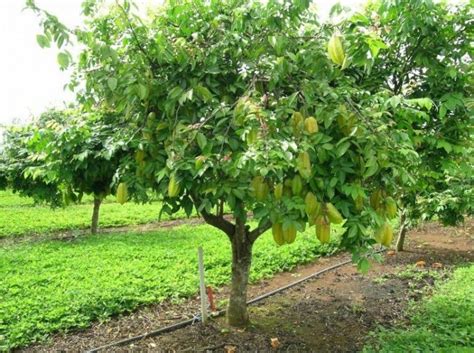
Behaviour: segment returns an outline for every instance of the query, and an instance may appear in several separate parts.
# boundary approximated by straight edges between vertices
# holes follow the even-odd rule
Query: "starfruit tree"
[[[464,216],[472,214],[474,202],[472,169],[473,165],[472,153],[473,119],[473,54],[472,45],[474,8],[472,3],[453,4],[423,0],[405,0],[396,2],[384,0],[368,4],[365,11],[356,14],[341,23],[347,43],[352,50],[355,63],[365,61],[370,70],[354,69],[349,73],[357,78],[361,86],[373,92],[378,92],[382,88],[389,90],[393,95],[389,103],[394,108],[393,115],[396,129],[407,133],[412,141],[421,162],[414,170],[414,178],[396,191],[396,195],[401,207],[400,218],[400,231],[396,249],[402,250],[407,229],[422,220],[438,219],[446,224],[454,225],[462,221]],[[375,60],[367,61],[366,51],[358,49],[370,46],[370,54],[376,54]],[[367,34],[367,40],[361,40],[360,32]]]
[[[29,179],[45,181],[53,185],[59,185],[62,194],[61,205],[66,207],[71,203],[80,202],[84,194],[91,195],[93,199],[93,208],[91,220],[91,233],[94,234],[98,231],[100,207],[104,199],[118,188],[119,194],[118,201],[123,204],[129,195],[124,185],[117,187],[116,174],[122,159],[128,152],[127,137],[119,133],[123,131],[116,122],[116,115],[106,111],[94,111],[83,113],[76,109],[58,111],[52,111],[42,114],[39,124],[35,125],[33,137],[29,141],[29,158],[35,160],[36,164],[24,170],[23,176]],[[36,195],[37,199],[42,197],[46,201],[52,202],[49,196]],[[55,118],[60,115],[60,119]]]
[[[61,204],[62,196],[59,185],[45,178],[25,175],[27,170],[42,165],[42,162],[33,157],[31,145],[35,143],[35,127],[32,124],[24,126],[14,126],[6,129],[3,136],[2,150],[0,152],[0,189],[9,189],[18,194],[25,197],[32,197],[35,203],[45,202],[46,198],[51,205],[58,206]]]
[[[31,123],[22,127],[13,127],[7,130],[3,150],[0,156],[0,181],[4,187],[8,187],[23,196],[32,197],[36,203],[46,203],[54,207],[64,207],[76,202],[80,202],[84,194],[92,195],[94,202],[91,220],[91,233],[96,233],[98,229],[100,206],[105,197],[116,191],[118,187],[115,178],[122,158],[127,152],[126,139],[116,132],[115,116],[109,113],[99,112],[82,113],[77,110],[50,110],[43,113]],[[123,184],[120,188],[119,202],[124,203],[129,195]]]
[[[92,1],[84,1],[85,27],[71,31],[58,24],[57,19],[28,2],[29,6],[39,14],[44,29],[43,42],[63,38],[59,46],[68,40],[80,43],[83,49],[75,63],[71,87],[77,86],[78,102],[86,109],[98,106],[113,110],[117,115],[117,129],[127,131],[134,149],[121,167],[121,181],[137,192],[151,188],[164,197],[163,211],[171,213],[184,209],[189,215],[194,207],[207,223],[226,234],[232,247],[232,272],[230,297],[227,313],[228,322],[234,326],[245,326],[249,320],[246,306],[248,281],[253,244],[266,231],[272,229],[275,242],[280,246],[293,242],[298,233],[313,225],[320,242],[328,241],[331,224],[344,223],[341,245],[360,255],[374,243],[373,230],[377,229],[377,241],[389,245],[392,234],[387,212],[377,213],[369,206],[368,195],[384,184],[388,190],[398,177],[409,178],[410,166],[417,162],[411,140],[398,130],[386,103],[392,96],[389,90],[369,91],[361,87],[346,71],[350,65],[345,59],[344,47],[331,27],[320,24],[308,1],[196,1],[168,1],[164,6],[149,10],[147,16],[140,15],[130,1],[118,1],[111,6]],[[232,219],[223,217],[223,205],[232,212]],[[99,11],[99,6],[109,6],[106,11]],[[385,196],[381,195],[380,202],[385,207]],[[362,267],[367,263],[359,256]]]

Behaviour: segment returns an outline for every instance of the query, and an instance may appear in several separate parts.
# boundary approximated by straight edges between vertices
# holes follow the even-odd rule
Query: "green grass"
[[[86,197],[82,203],[64,208],[53,209],[45,205],[39,205],[35,206],[32,199],[21,197],[9,191],[0,191],[0,238],[16,236],[28,234],[37,234],[64,230],[79,229],[85,229],[90,227],[92,208],[92,198]],[[147,223],[158,220],[161,205],[158,201],[150,204],[136,204],[129,202],[123,205],[117,204],[112,196],[106,199],[101,207],[100,216],[100,227],[110,227],[141,224]],[[184,211],[174,215],[175,218],[184,217]],[[169,217],[164,213],[162,219],[169,219]]]
[[[400,352],[474,352],[474,263],[469,266],[456,269],[451,279],[437,286],[432,296],[424,298],[420,303],[414,303],[409,311],[411,315],[411,323],[408,328],[397,327],[393,329],[380,329],[375,335],[375,341],[369,346],[365,348],[364,352],[388,352],[393,353]]]
[[[87,326],[93,321],[105,319],[115,314],[131,310],[141,305],[160,302],[167,299],[183,298],[195,294],[198,288],[197,265],[197,246],[202,245],[204,249],[207,282],[215,287],[228,283],[230,276],[230,247],[227,237],[216,230],[204,225],[193,227],[185,226],[148,233],[136,234],[106,234],[83,237],[68,241],[51,240],[35,243],[11,245],[0,250],[0,343],[0,350],[25,345],[32,342],[46,339],[52,332]],[[336,247],[332,244],[321,246],[311,228],[307,233],[299,234],[296,243],[278,248],[269,232],[264,235],[255,243],[251,282],[281,271],[290,269],[298,264],[308,262],[321,255],[332,253]]]

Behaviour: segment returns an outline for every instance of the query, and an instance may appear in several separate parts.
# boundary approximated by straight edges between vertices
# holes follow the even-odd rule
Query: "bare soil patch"
[[[250,311],[253,325],[245,330],[228,329],[223,318],[215,318],[207,325],[196,324],[167,334],[142,340],[127,346],[110,348],[106,352],[136,352],[153,351],[186,352],[231,352],[234,347],[237,352],[255,351],[308,352],[355,352],[361,349],[367,338],[367,334],[378,325],[390,326],[397,322],[408,320],[404,313],[409,300],[419,300],[422,287],[433,285],[433,279],[428,275],[421,281],[416,282],[394,275],[422,260],[426,265],[418,271],[426,271],[439,262],[443,267],[436,271],[443,271],[457,265],[474,261],[474,223],[471,219],[461,228],[443,228],[436,224],[429,224],[408,234],[405,252],[385,256],[383,264],[375,264],[367,275],[362,275],[350,264],[304,283],[251,306]],[[86,330],[56,335],[47,343],[28,347],[21,352],[83,351],[125,338],[145,333],[169,324],[193,317],[199,307],[198,297],[179,303],[167,303],[143,308],[128,315],[122,315],[104,323],[98,323]],[[329,258],[319,259],[313,263],[279,275],[251,286],[249,292],[251,298],[282,286],[346,259],[348,254],[342,254]],[[216,294],[218,301],[227,298],[227,288],[220,288]],[[279,347],[275,350],[270,343],[273,337],[278,339]]]

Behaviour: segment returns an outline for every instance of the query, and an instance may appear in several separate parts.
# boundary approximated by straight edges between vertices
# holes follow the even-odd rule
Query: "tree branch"
[[[231,241],[235,231],[235,225],[228,221],[221,215],[219,216],[211,214],[204,210],[199,211],[197,207],[201,204],[198,199],[195,195],[191,195],[191,198],[196,208],[203,218],[207,224],[208,224],[223,231],[229,238]]]
[[[201,215],[208,224],[213,226],[221,230],[225,233],[226,233],[231,240],[235,232],[235,227],[232,223],[228,221],[222,216],[218,216],[208,213],[204,210],[203,210],[199,212],[201,213]]]
[[[270,221],[268,220],[262,224],[251,231],[249,232],[248,236],[252,243],[257,240],[259,236],[271,228],[272,225]]]
[[[152,59],[139,40],[137,35],[128,16],[128,14],[121,4],[119,4],[118,0],[115,1],[117,7],[120,9],[127,22],[128,26],[130,30],[136,45],[138,49],[145,57],[149,64],[151,68],[154,74],[154,70],[158,67],[156,61]]]
[[[409,66],[413,65],[413,60],[416,54],[422,43],[426,37],[427,36],[420,36],[417,42],[413,48],[412,53],[408,55],[407,59],[404,63],[399,76],[397,76],[397,82],[394,88],[394,92],[395,94],[399,94],[403,85],[405,77],[408,74],[409,70]]]

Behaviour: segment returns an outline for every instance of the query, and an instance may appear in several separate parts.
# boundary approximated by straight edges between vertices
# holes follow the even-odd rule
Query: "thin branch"
[[[270,221],[268,220],[261,225],[249,232],[248,236],[249,238],[252,243],[257,240],[259,236],[271,228],[272,225]]]
[[[395,94],[399,94],[404,82],[404,76],[410,72],[406,70],[411,66],[411,65],[419,47],[420,47],[426,36],[420,36],[417,42],[413,48],[412,52],[404,63],[401,71],[399,76],[397,78],[397,82],[394,88],[394,92]]]
[[[120,5],[118,0],[114,0],[118,8],[122,11],[123,15],[127,21],[128,26],[131,32],[136,45],[138,49],[145,57],[152,69],[152,71],[157,68],[157,64],[156,61],[151,58],[139,40],[126,11],[123,7],[124,6]]]
[[[223,215],[219,216],[209,213],[205,210],[198,210],[198,206],[200,203],[198,199],[195,195],[191,195],[191,199],[192,199],[195,206],[198,211],[201,215],[205,222],[212,226],[221,230],[228,236],[231,241],[235,231],[235,225],[225,219]]]

